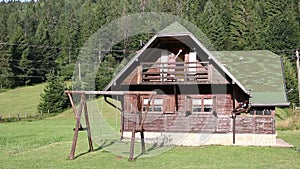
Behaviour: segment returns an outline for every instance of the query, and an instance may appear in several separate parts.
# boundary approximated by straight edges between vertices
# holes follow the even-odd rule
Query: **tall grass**
[[[279,130],[299,130],[300,128],[300,111],[294,110],[290,108],[280,109],[282,108],[276,108],[276,129]]]

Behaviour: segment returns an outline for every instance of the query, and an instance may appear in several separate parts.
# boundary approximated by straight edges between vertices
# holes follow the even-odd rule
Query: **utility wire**
[[[98,48],[93,48],[95,49],[82,47],[81,48],[75,47],[58,46],[46,45],[42,45],[26,44],[11,43],[7,42],[0,42],[0,45],[9,46],[14,46],[31,47],[38,48],[55,49],[65,49],[75,51],[79,50],[94,51],[99,52],[100,49]],[[121,53],[137,51],[135,50],[127,50],[123,49],[123,50],[110,49],[108,50],[101,50],[101,52],[117,52]]]
[[[40,62],[45,63],[57,63],[57,61],[50,61],[36,60],[27,60],[17,59],[13,59],[9,58],[11,59],[6,59],[0,58],[0,61],[12,61],[19,62],[20,61],[34,63],[42,63]]]

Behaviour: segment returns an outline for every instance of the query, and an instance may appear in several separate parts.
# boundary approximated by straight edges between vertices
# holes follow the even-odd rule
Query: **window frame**
[[[150,103],[148,112],[163,112],[164,108],[164,98],[162,97],[156,97],[152,98],[152,99]],[[146,112],[146,109],[150,98],[148,97],[142,97],[142,111],[145,112]],[[162,100],[160,102],[162,103],[158,104],[155,102],[158,100]],[[160,110],[156,110],[156,107],[160,107]]]
[[[213,113],[215,110],[216,103],[215,102],[216,96],[204,96],[206,95],[198,96],[200,95],[196,96],[190,95],[191,96],[186,96],[187,104],[186,111],[193,113]],[[201,104],[194,104],[194,100],[199,99],[200,99],[201,103]],[[194,107],[196,107],[197,106],[201,106],[200,111],[197,111],[196,112]],[[205,111],[206,106],[208,106],[210,107],[210,111]],[[207,102],[205,104],[205,99],[209,99],[210,101],[209,105]],[[190,99],[190,104],[188,103],[189,101]],[[199,101],[197,102],[199,103]],[[199,110],[199,108],[197,109]]]
[[[249,110],[249,114],[255,116],[275,116],[274,114],[274,110],[270,109],[261,108],[261,109],[254,108]]]

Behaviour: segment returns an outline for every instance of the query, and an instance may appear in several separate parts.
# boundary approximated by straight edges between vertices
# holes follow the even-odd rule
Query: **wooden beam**
[[[233,120],[233,144],[235,144],[236,139],[235,135],[236,137],[236,114],[237,116],[236,112],[233,112],[232,116]]]
[[[153,95],[150,95],[150,97],[147,104],[146,111],[141,123],[141,129],[143,129],[143,126],[146,118],[149,111],[150,105],[153,99]]]
[[[150,98],[149,98],[145,114],[143,117],[142,113],[143,105],[141,98],[141,95],[138,94],[137,97],[137,106],[138,110],[134,112],[134,117],[132,133],[130,148],[129,162],[134,160],[134,150],[135,134],[136,132],[140,132],[141,139],[142,153],[143,154],[147,153],[146,152],[144,136],[144,130],[143,126],[149,110],[150,104],[153,98],[153,95],[150,95]],[[138,131],[136,128],[137,114],[139,117],[139,121],[138,123],[139,127]]]
[[[142,153],[143,154],[147,153],[146,152],[145,148],[144,133],[144,129],[142,127],[142,120],[143,122],[142,111],[143,105],[142,100],[140,95],[137,95],[137,106],[138,110],[139,122],[139,126],[141,139]]]
[[[175,111],[178,111],[178,107],[179,109],[178,104],[178,95],[176,87],[176,85],[173,85],[174,95],[175,109]]]
[[[68,97],[72,107],[73,111],[73,112],[75,115],[75,116],[77,120],[78,116],[77,110],[72,97],[70,93],[67,93]],[[82,129],[81,123],[79,123],[79,129]]]
[[[135,110],[134,114],[134,118],[132,132],[131,141],[130,148],[129,161],[133,161],[134,159],[134,148],[135,140],[136,126],[136,119],[137,113]]]
[[[300,59],[299,52],[297,49],[295,53],[296,53],[296,57],[297,61],[296,59],[297,73],[298,87],[298,97],[300,101]]]
[[[76,123],[71,151],[69,157],[69,159],[74,159],[75,149],[76,151],[76,146],[78,138],[78,133],[80,126],[81,128],[80,121],[80,120],[83,108],[84,109],[85,117],[87,128],[88,139],[89,145],[89,151],[93,151],[92,139],[91,134],[89,121],[88,112],[85,95],[93,94],[94,95],[126,95],[124,94],[131,95],[136,95],[138,100],[137,105],[138,110],[134,112],[134,125],[132,131],[132,135],[130,149],[129,161],[132,161],[134,158],[134,152],[135,134],[137,131],[141,133],[142,150],[143,154],[146,153],[145,146],[144,135],[144,131],[143,126],[147,113],[149,109],[150,103],[153,97],[156,93],[155,91],[65,91],[65,92],[68,96],[73,109],[74,113],[76,117]],[[150,99],[147,106],[146,112],[144,118],[142,115],[142,111],[143,105],[141,101],[141,96],[144,95],[150,95]],[[72,94],[79,94],[81,95],[80,104],[78,111],[77,111],[76,107],[72,98]],[[136,127],[137,113],[139,113],[139,125],[140,129],[137,130]],[[121,109],[116,106],[113,107],[118,108],[120,111]]]
[[[84,108],[85,118],[87,130],[88,139],[89,147],[89,151],[93,151],[93,147],[91,134],[89,121],[88,112],[86,100],[84,95],[82,95],[84,100]]]
[[[149,95],[156,94],[156,92],[154,91],[65,91],[66,94],[85,94],[102,95],[138,95],[136,94],[143,95]]]
[[[73,141],[71,151],[69,157],[69,159],[74,159],[74,155],[75,153],[78,136],[78,133],[80,124],[80,120],[82,111],[84,104],[83,95],[81,97],[79,111],[78,109],[78,114],[76,118],[76,124],[74,132]]]

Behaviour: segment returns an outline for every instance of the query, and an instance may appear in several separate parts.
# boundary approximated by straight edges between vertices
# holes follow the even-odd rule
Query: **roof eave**
[[[132,63],[136,61],[143,52],[144,51],[148,48],[153,41],[159,36],[157,34],[153,36],[143,47],[127,64],[111,81],[110,82],[103,90],[104,91],[108,91],[120,77]]]
[[[235,78],[219,60],[208,50],[207,49],[193,34],[189,34],[189,35],[202,49],[203,50],[208,54],[209,58],[213,60],[227,75],[231,78],[233,82],[237,84],[246,94],[250,96],[250,94],[248,90],[246,90],[246,88]]]
[[[270,104],[264,103],[253,103],[252,102],[251,107],[267,107],[271,106],[274,107],[272,106],[277,107],[286,107],[290,106],[290,102],[285,102],[287,103],[268,103]]]
[[[171,33],[157,34],[156,37],[162,37],[177,36],[186,36],[193,35],[191,33],[183,32],[180,32],[176,33]]]

